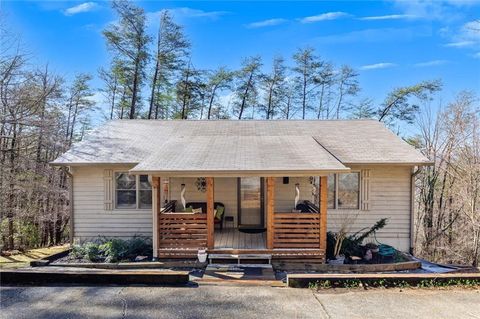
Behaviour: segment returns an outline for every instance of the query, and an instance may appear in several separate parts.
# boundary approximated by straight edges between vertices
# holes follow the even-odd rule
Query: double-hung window
[[[328,208],[333,209],[359,209],[360,187],[360,173],[356,172],[349,173],[331,174],[328,177]]]
[[[147,175],[138,175],[140,176],[130,175],[126,172],[117,172],[115,175],[115,207],[119,209],[150,209],[152,206],[152,188]]]

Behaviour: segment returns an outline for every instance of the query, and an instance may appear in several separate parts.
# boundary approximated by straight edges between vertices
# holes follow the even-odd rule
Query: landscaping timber
[[[176,261],[149,262],[132,262],[110,263],[50,263],[49,266],[60,267],[90,268],[101,269],[159,269],[182,268],[204,268],[206,265],[206,263],[201,263],[195,260],[180,260]]]
[[[315,285],[320,285],[327,283],[331,286],[340,286],[354,282],[375,286],[377,282],[385,286],[394,286],[400,283],[402,284],[417,285],[423,282],[433,285],[439,283],[448,284],[458,282],[465,282],[469,281],[473,283],[480,284],[480,273],[456,273],[452,274],[416,273],[405,274],[405,273],[398,274],[393,274],[287,274],[287,286],[294,288],[306,288]]]
[[[113,270],[105,271],[77,271],[55,270],[48,270],[42,269],[41,271],[27,270],[4,270],[0,272],[0,283],[3,285],[34,285],[57,284],[112,284],[127,285],[134,284],[157,285],[166,285],[170,286],[185,285],[189,282],[189,273],[185,271],[117,271]]]
[[[386,272],[398,271],[413,270],[421,268],[421,262],[417,261],[410,261],[394,263],[376,264],[350,264],[334,265],[318,263],[314,260],[311,261],[307,260],[302,260],[298,261],[273,261],[274,269],[286,271],[306,271],[304,270],[322,272],[345,273],[363,273]]]

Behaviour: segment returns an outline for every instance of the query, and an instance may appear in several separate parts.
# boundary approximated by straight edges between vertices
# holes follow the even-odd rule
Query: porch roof
[[[73,145],[71,149],[51,164],[68,166],[106,164],[127,164],[136,165],[131,172],[207,172],[266,172],[315,172],[348,170],[346,166],[354,164],[427,165],[432,163],[411,146],[394,134],[381,123],[373,120],[250,120],[170,120],[166,121],[148,120],[117,120],[111,121],[89,133],[83,141]]]
[[[269,177],[278,174],[282,176],[287,173],[291,176],[298,174],[315,174],[334,171],[346,171],[350,170],[327,151],[311,137],[307,136],[243,136],[205,136],[173,137],[168,140],[132,169],[131,173],[155,173],[165,175],[192,175],[208,172],[212,175],[249,174],[268,173]]]

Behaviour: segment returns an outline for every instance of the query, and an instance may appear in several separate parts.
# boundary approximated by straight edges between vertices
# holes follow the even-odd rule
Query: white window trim
[[[343,174],[341,173],[334,173],[334,182],[335,188],[334,197],[334,207],[332,208],[328,208],[326,209],[333,210],[361,210],[361,202],[360,204],[361,198],[361,193],[360,195],[361,189],[361,181],[362,177],[361,174],[361,170],[351,170],[351,171],[347,173],[357,173],[359,177],[358,182],[358,197],[357,204],[358,202],[357,208],[339,208],[338,205],[338,188],[339,182],[338,184],[339,178],[339,174]]]
[[[135,208],[121,207],[117,207],[117,188],[116,177],[117,173],[122,173],[129,174],[128,171],[122,170],[114,170],[113,173],[113,178],[114,200],[114,210],[124,211],[129,210],[150,211],[153,209],[151,208],[140,208],[139,198],[140,192],[140,187],[139,189],[140,181],[140,175],[135,175],[135,182],[136,200],[136,204]],[[152,187],[152,191],[153,193],[153,189]]]

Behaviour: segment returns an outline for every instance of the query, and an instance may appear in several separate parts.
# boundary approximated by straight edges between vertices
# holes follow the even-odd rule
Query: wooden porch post
[[[266,183],[267,185],[267,210],[266,208],[267,216],[267,249],[273,249],[274,233],[274,213],[275,209],[274,205],[275,201],[275,177],[267,177]]]
[[[328,191],[328,176],[320,176],[320,185],[319,189],[320,193],[319,199],[320,213],[320,225],[319,237],[320,239],[319,248],[324,251],[324,258],[326,258],[327,231],[327,221]]]
[[[159,177],[152,177],[152,217],[153,215],[152,222],[153,223],[152,232],[153,232],[152,237],[153,257],[154,259],[158,258],[159,239],[158,216],[160,212],[161,206],[161,200],[160,196],[161,192],[161,181]]]
[[[206,177],[206,181],[207,185],[206,184],[207,206],[207,248],[210,249],[214,248],[214,177]]]

